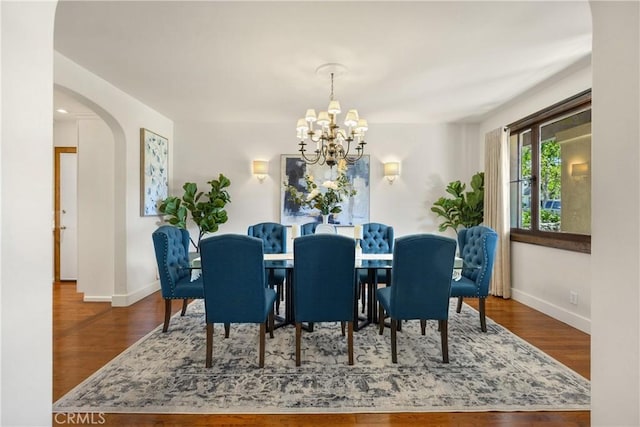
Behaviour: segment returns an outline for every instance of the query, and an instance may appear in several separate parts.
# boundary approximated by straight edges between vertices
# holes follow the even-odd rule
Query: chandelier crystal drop
[[[296,129],[299,140],[299,151],[303,160],[308,164],[326,164],[331,167],[343,159],[351,165],[363,156],[366,143],[364,139],[365,133],[368,129],[367,121],[359,117],[357,110],[353,109],[347,111],[344,122],[345,129],[341,129],[337,122],[337,117],[341,112],[340,102],[334,98],[334,75],[346,69],[339,64],[325,64],[317,69],[318,74],[325,73],[329,74],[331,81],[331,87],[329,104],[327,110],[316,113],[314,109],[308,109],[304,118],[298,119]],[[354,154],[349,154],[353,144],[356,151]],[[313,151],[308,152],[307,145],[314,147]]]

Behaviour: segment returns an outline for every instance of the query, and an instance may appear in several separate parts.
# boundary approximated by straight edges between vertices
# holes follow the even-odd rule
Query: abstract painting
[[[146,129],[140,128],[141,148],[141,216],[161,215],[158,209],[160,202],[168,197],[168,139]]]
[[[297,155],[281,155],[281,174],[282,180],[280,200],[281,212],[280,222],[284,225],[303,224],[310,222],[322,222],[322,217],[319,210],[301,206],[290,200],[289,195],[285,190],[285,185],[292,185],[301,191],[306,192],[304,176],[308,174],[312,175],[317,183],[336,179],[337,169],[336,165],[332,168],[326,165],[309,165]],[[352,186],[357,192],[355,196],[343,201],[340,205],[342,209],[340,213],[330,215],[329,223],[339,226],[349,226],[369,222],[370,190],[370,160],[368,155],[365,155],[353,164],[349,164],[347,168],[347,176]]]

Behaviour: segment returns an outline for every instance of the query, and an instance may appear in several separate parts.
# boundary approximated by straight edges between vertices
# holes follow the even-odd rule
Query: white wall
[[[78,121],[78,221],[78,291],[84,292],[84,301],[102,301],[111,302],[115,284],[114,209],[114,141],[113,134],[105,122],[99,119]]]
[[[52,55],[55,2],[4,2],[0,3],[1,25],[1,112],[0,183],[1,187],[0,224],[0,344],[2,351],[0,370],[0,426],[43,426],[51,423],[52,382],[52,341],[51,332],[52,306],[51,289],[53,277],[53,211],[52,80],[53,68]]]
[[[140,217],[140,128],[147,128],[157,133],[168,137],[172,147],[173,122],[109,83],[76,64],[59,53],[54,53],[54,79],[56,87],[69,93],[89,107],[106,122],[113,134],[113,155],[114,201],[113,209],[114,261],[114,276],[115,287],[112,293],[112,304],[117,306],[128,305],[150,294],[159,288],[156,276],[156,266],[151,236],[158,223],[158,217]],[[106,166],[100,162],[86,167],[100,169]],[[85,179],[80,175],[79,182]],[[93,244],[101,244],[98,240]]]
[[[78,124],[76,120],[66,120],[62,121],[58,120],[53,122],[53,142],[55,147],[78,147]]]
[[[590,287],[591,255],[515,242],[511,246],[512,294],[513,298],[566,323],[588,333],[591,329],[591,308]],[[571,69],[531,90],[491,114],[480,125],[480,138],[484,141],[484,135],[493,129],[506,125],[587,89],[592,85],[590,61],[583,61]],[[578,306],[569,303],[569,295],[571,291],[578,292]]]
[[[593,54],[592,213],[592,350],[591,354],[592,404],[591,422],[595,426],[640,426],[640,232],[640,176],[638,168],[640,157],[640,5],[636,2],[591,2],[593,21]]]
[[[210,123],[175,122],[174,168],[171,177],[171,194],[181,195],[183,182],[194,181],[200,189],[208,190],[207,181],[223,172],[231,181],[230,193],[232,201],[228,207],[229,221],[221,226],[220,232],[244,234],[250,224],[266,221],[279,222],[281,180],[280,171],[280,155],[297,153],[294,124]],[[370,196],[370,220],[393,225],[397,236],[419,232],[436,232],[438,221],[430,209],[433,202],[444,193],[444,189],[449,180],[468,179],[471,175],[466,157],[466,143],[478,141],[476,128],[465,125],[371,124],[366,154],[371,155]],[[390,186],[383,176],[381,163],[392,160],[401,162],[401,176]],[[251,175],[251,163],[253,159],[269,160],[269,176],[261,183]],[[192,236],[198,236],[195,227],[190,230]]]

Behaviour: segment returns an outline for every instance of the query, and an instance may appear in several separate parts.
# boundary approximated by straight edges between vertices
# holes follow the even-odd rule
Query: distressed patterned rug
[[[398,336],[398,365],[391,364],[389,328],[382,337],[373,325],[354,333],[355,365],[347,366],[346,338],[341,337],[339,324],[317,324],[313,333],[302,333],[302,367],[294,367],[295,329],[289,326],[276,330],[274,339],[266,339],[265,369],[258,369],[258,325],[232,325],[230,339],[224,339],[222,326],[215,325],[213,367],[205,369],[204,307],[202,301],[192,302],[185,317],[173,317],[168,333],[161,333],[161,325],[56,402],[53,407],[54,412],[163,413],[282,413],[478,411],[543,411],[590,410],[590,382],[487,318],[487,334],[480,331],[477,311],[466,305],[458,315],[452,299],[449,327],[450,364],[442,364],[437,321],[428,322],[427,336],[420,336],[419,321],[406,322]]]

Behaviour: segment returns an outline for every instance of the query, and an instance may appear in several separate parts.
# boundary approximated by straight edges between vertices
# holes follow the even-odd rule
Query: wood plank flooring
[[[84,303],[73,282],[53,284],[53,395],[55,401],[163,321],[164,303],[158,292],[129,307],[113,307],[108,303]],[[380,426],[507,426],[511,427],[538,426],[590,426],[590,413],[586,411],[564,412],[512,412],[452,413],[425,413],[293,415],[177,415],[143,414],[94,414],[93,422],[105,426],[239,426]],[[587,378],[590,374],[590,336],[512,300],[491,297],[487,301],[487,315],[524,339]],[[82,425],[77,418],[69,420],[74,414],[52,416],[52,425]],[[180,309],[180,303],[174,302],[174,313]],[[469,305],[477,307],[473,300],[468,300]],[[91,424],[91,418],[85,418],[86,425]]]

